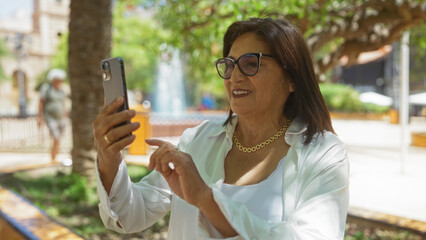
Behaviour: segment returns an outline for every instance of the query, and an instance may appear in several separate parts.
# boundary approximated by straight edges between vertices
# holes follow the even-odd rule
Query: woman
[[[135,135],[117,140],[138,128],[138,122],[113,129],[116,124],[132,118],[136,114],[132,111],[114,113],[124,101],[119,99],[104,109],[94,123],[94,132],[99,153],[97,162],[101,217],[107,227],[123,233],[140,231],[150,226],[171,210],[168,239],[208,239],[212,238],[247,239],[343,239],[348,205],[348,164],[345,147],[334,134],[329,115],[319,90],[308,50],[300,32],[286,20],[255,19],[233,23],[228,29],[224,38],[223,57],[215,62],[218,72],[223,79],[230,105],[230,113],[225,123],[204,122],[196,128],[185,130],[176,149],[172,144],[158,140],[145,140],[148,144],[160,147],[150,156],[149,169],[156,169],[138,183],[130,182],[120,151],[134,140]]]

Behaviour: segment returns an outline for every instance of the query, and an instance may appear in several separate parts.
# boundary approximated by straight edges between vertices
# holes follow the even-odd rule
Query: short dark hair
[[[283,113],[286,118],[291,118],[300,117],[308,125],[304,144],[308,144],[316,133],[322,133],[326,130],[334,133],[329,113],[327,107],[320,91],[318,79],[315,73],[310,53],[300,30],[287,20],[283,19],[259,18],[252,18],[247,20],[235,22],[229,26],[224,36],[223,57],[227,57],[234,42],[238,37],[246,33],[254,33],[263,38],[270,48],[270,54],[274,55],[279,64],[283,67],[285,76],[294,83],[295,91],[291,92],[284,107]],[[224,125],[231,123],[232,113],[232,109],[229,109],[229,115]]]

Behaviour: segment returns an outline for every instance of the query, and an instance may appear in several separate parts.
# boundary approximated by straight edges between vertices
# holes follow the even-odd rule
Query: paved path
[[[409,147],[407,160],[404,164],[404,173],[401,172],[400,129],[398,125],[393,125],[380,121],[342,120],[333,120],[334,127],[340,138],[347,145],[348,155],[351,165],[350,190],[350,202],[351,208],[360,208],[408,218],[426,222],[426,171],[426,148]],[[15,166],[24,166],[34,164],[50,163],[48,154],[30,154],[0,153],[0,171]],[[147,156],[140,156],[128,155],[124,158],[129,162],[145,163],[149,160]],[[419,124],[410,128],[426,131],[426,124]],[[58,159],[63,160],[70,157],[69,154],[61,154]],[[178,138],[167,138],[171,142],[176,143]]]
[[[350,191],[350,203],[351,207],[358,207],[426,222],[426,148],[412,147],[408,147],[407,157],[405,163],[401,165],[401,144],[400,146],[401,132],[399,126],[377,121],[350,121],[334,120],[333,123],[336,131],[341,139],[347,145],[348,155],[351,164]],[[419,124],[410,128],[417,131],[422,130],[426,132],[426,124]]]

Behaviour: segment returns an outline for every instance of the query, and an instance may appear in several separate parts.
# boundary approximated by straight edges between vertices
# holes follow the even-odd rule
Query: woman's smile
[[[239,98],[244,97],[250,94],[251,92],[251,91],[243,89],[233,89],[232,92],[232,97],[235,98]]]

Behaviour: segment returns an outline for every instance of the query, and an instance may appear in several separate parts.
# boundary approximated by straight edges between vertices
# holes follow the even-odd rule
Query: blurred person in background
[[[62,88],[63,82],[66,77],[66,72],[60,69],[53,69],[48,72],[47,77],[48,83],[44,83],[40,89],[40,96],[38,116],[38,121],[39,127],[45,122],[49,130],[49,132],[52,138],[51,157],[51,163],[55,163],[57,154],[58,154],[60,145],[60,140],[66,126],[66,121],[67,113],[65,103],[66,98],[66,94]]]

